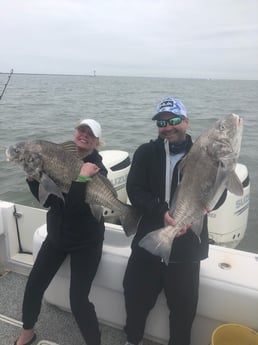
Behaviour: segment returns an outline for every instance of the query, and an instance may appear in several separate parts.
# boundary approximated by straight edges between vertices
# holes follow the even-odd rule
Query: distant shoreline
[[[164,79],[193,80],[204,80],[212,82],[213,81],[220,81],[218,80],[227,81],[250,81],[248,82],[254,81],[254,82],[258,81],[258,79],[234,79],[226,78],[228,79],[218,78],[209,78],[199,77],[201,78],[195,77],[176,77],[154,76],[138,76],[116,75],[104,75],[82,74],[76,74],[48,73],[41,73],[19,72],[13,72],[13,74],[20,75],[29,75],[50,76],[57,76],[64,77],[62,76],[81,77],[90,77],[95,78],[99,77],[110,78],[110,77],[115,78],[135,78]],[[0,72],[0,75],[6,75],[10,74],[10,72]]]

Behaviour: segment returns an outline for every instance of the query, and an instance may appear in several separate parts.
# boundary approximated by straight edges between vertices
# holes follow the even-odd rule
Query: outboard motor
[[[247,226],[249,209],[250,185],[249,175],[246,166],[241,164],[237,164],[235,171],[243,185],[244,191],[243,196],[237,196],[228,191],[226,200],[221,207],[216,210],[209,213],[208,216],[208,227],[210,243],[227,247],[235,248],[240,242],[243,238],[245,234]]]
[[[113,185],[118,195],[118,199],[127,204],[126,182],[130,167],[130,162],[131,164],[130,158],[128,152],[124,151],[116,150],[105,150],[100,152],[100,154],[103,158],[103,162],[108,171],[108,178]],[[105,221],[110,223],[119,224],[119,217],[113,213],[111,209],[104,208],[103,214],[104,214]]]

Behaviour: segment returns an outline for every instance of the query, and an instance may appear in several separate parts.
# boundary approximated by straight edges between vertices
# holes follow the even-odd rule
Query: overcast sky
[[[16,73],[35,73],[92,74],[95,69],[98,75],[173,77],[208,78],[258,79],[258,0],[88,0],[0,0],[0,29],[1,35],[0,72],[9,72],[12,67]]]

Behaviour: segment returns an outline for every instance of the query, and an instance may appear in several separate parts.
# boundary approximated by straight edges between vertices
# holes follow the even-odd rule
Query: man
[[[163,289],[167,300],[167,304],[170,312],[169,320],[170,334],[168,345],[190,345],[191,330],[197,307],[199,284],[200,260],[207,258],[208,254],[208,238],[207,219],[205,215],[203,228],[200,236],[201,242],[188,226],[182,229],[177,235],[172,245],[169,265],[165,264],[161,258],[153,255],[144,249],[138,246],[139,241],[148,233],[169,224],[175,226],[175,221],[168,212],[173,197],[180,179],[178,168],[178,164],[191,148],[192,144],[192,139],[186,132],[189,126],[189,120],[184,104],[178,99],[169,97],[162,100],[157,107],[157,112],[151,120],[155,120],[158,128],[158,138],[142,145],[135,151],[127,182],[127,193],[132,204],[143,214],[136,234],[132,242],[132,252],[130,256],[124,278],[124,291],[126,311],[127,315],[125,329],[127,337],[126,345],[139,345],[143,337],[147,316],[155,304],[159,294]]]

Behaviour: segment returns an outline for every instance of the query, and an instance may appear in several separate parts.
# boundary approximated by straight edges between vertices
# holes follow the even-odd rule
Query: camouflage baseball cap
[[[166,97],[168,98],[164,98],[158,105],[156,109],[156,113],[152,119],[153,120],[157,120],[159,117],[159,115],[165,112],[168,112],[174,115],[179,116],[187,117],[187,114],[186,109],[183,103],[178,99],[170,97]]]

